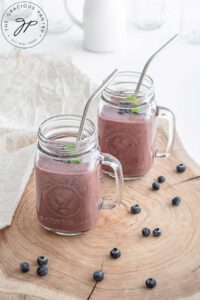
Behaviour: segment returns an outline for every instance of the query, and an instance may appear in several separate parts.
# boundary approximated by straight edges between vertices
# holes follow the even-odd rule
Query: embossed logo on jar
[[[106,141],[108,153],[111,153],[112,155],[121,156],[126,156],[126,157],[130,155],[132,158],[134,154],[133,151],[134,148],[134,152],[137,149],[138,143],[137,144],[138,139],[135,139],[131,137],[129,133],[125,132],[111,132],[108,137],[107,135]]]
[[[77,214],[81,208],[82,200],[82,198],[79,192],[72,187],[67,186],[57,186],[50,189],[47,194],[47,201],[49,209],[50,209],[55,213],[60,216],[66,217],[73,216]]]

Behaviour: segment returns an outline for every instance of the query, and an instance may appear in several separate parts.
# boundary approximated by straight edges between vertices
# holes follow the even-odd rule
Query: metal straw
[[[176,34],[169,40],[160,48],[149,58],[144,67],[138,82],[136,87],[135,94],[136,95],[138,94],[143,80],[147,70],[150,64],[156,55],[161,51],[170,43],[179,35],[177,34]]]
[[[95,99],[103,90],[107,85],[111,82],[118,72],[118,71],[116,68],[103,82],[98,88],[91,96],[88,100],[85,106],[82,118],[77,138],[77,142],[81,140],[83,132],[85,122],[88,110],[89,110],[90,106]]]

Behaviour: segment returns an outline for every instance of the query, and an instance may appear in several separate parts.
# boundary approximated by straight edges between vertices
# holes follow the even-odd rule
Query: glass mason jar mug
[[[149,76],[145,76],[139,92],[136,97],[134,93],[141,74],[136,72],[120,72],[113,81],[103,91],[99,108],[98,125],[99,144],[102,151],[114,155],[121,162],[123,171],[124,179],[133,179],[145,175],[150,169],[153,163],[154,157],[165,157],[169,156],[174,144],[175,122],[174,114],[169,109],[162,107],[156,105],[154,90],[153,81]],[[160,152],[155,148],[156,126],[156,122],[157,116],[168,120],[168,142],[165,152]],[[103,170],[110,175],[112,175],[111,170],[107,167]]]
[[[180,32],[182,37],[189,42],[197,44],[200,43],[200,1],[198,0],[183,0],[182,3],[181,21],[181,25]]]
[[[109,209],[113,208],[119,204],[121,199],[123,180],[122,170],[119,161],[110,155],[100,153],[97,142],[96,130],[94,125],[88,118],[86,121],[82,139],[77,145],[76,140],[80,124],[81,117],[77,116],[62,115],[53,117],[48,119],[41,124],[38,131],[38,149],[36,154],[35,163],[36,206],[38,218],[40,223],[45,229],[53,231],[56,233],[66,235],[76,235],[95,227],[99,214],[99,209],[104,208]],[[113,170],[115,175],[117,188],[114,201],[102,201],[100,183],[100,173],[102,164],[110,166]]]
[[[163,25],[165,17],[165,0],[134,0],[133,3],[133,11],[132,16],[133,14],[133,20],[137,26],[141,29],[149,30],[158,28]]]

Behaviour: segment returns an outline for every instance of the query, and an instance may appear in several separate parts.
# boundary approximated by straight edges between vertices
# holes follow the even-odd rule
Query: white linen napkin
[[[22,50],[14,50],[13,52],[0,56],[0,229],[5,227],[11,225],[13,216],[33,169],[33,165],[36,146],[37,130],[41,122],[52,116],[62,114],[73,114],[82,115],[83,110],[85,103],[96,87],[96,85],[89,75],[82,71],[67,55],[41,54],[30,54]],[[93,105],[89,113],[88,117],[96,122],[97,111],[97,106]]]

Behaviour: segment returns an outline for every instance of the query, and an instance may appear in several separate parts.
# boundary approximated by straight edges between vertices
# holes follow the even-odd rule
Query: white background
[[[155,84],[157,103],[162,106],[166,106],[173,110],[176,116],[177,126],[177,130],[186,149],[193,158],[200,164],[200,45],[188,44],[179,38],[153,62],[148,72],[153,79]],[[159,47],[174,34],[179,31],[181,6],[182,0],[166,0],[166,20],[165,25],[158,29],[150,31],[139,30],[135,26],[132,20],[132,9],[131,0],[127,0],[128,30],[128,41],[124,48],[118,52],[107,54],[99,54],[88,52],[82,48],[82,41],[83,35],[82,30],[73,25],[70,31],[62,34],[48,34],[41,44],[31,49],[22,51],[39,52],[60,52],[67,53],[99,83],[116,67],[121,70],[141,71],[144,64],[148,57]],[[62,0],[44,0],[48,6],[49,16],[54,14],[56,18],[64,16]],[[79,17],[82,15],[83,0],[71,0],[72,11]],[[13,48],[3,37],[0,31],[0,53],[4,53],[9,51]]]

